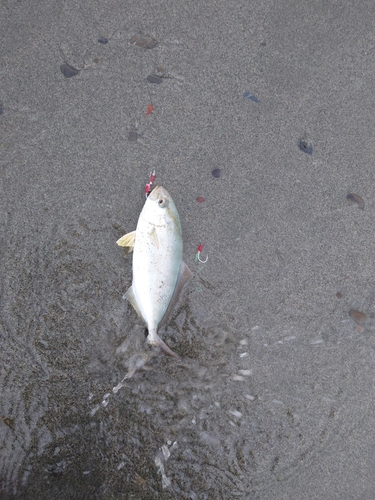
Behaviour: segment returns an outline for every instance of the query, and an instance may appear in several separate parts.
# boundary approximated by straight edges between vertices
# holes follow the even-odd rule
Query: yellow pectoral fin
[[[129,254],[133,249],[135,243],[136,231],[135,231],[128,233],[115,242],[120,246],[123,247],[127,247],[127,250]]]

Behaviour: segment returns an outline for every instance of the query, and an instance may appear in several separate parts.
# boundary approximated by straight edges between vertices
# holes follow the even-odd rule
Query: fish
[[[183,245],[181,223],[175,203],[166,189],[161,186],[156,186],[149,195],[140,214],[135,231],[126,234],[116,242],[119,246],[127,248],[129,252],[133,251],[132,285],[124,295],[147,326],[148,331],[147,342],[149,346],[157,346],[176,359],[180,360],[179,356],[167,346],[158,334],[158,330],[165,322],[182,288],[193,274],[183,260]]]

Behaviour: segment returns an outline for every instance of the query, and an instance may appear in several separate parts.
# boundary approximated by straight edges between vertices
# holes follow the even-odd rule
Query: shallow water
[[[216,287],[202,277],[208,274],[208,263],[193,267],[195,275],[162,335],[183,358],[182,365],[161,354],[153,356],[144,345],[145,333],[134,312],[121,297],[122,281],[113,270],[113,264],[102,259],[89,263],[78,234],[74,244],[61,240],[57,231],[53,237],[41,247],[30,244],[26,253],[14,238],[3,257],[7,279],[3,284],[2,305],[3,328],[2,345],[3,358],[1,388],[3,396],[1,432],[3,447],[1,470],[5,489],[11,493],[26,491],[31,495],[43,487],[47,498],[90,495],[99,498],[188,498],[224,498],[230,493],[235,498],[244,498],[251,493],[256,499],[263,490],[269,493],[278,481],[285,481],[314,464],[328,447],[347,439],[363,425],[365,416],[357,412],[366,402],[356,394],[355,382],[361,383],[361,370],[373,356],[373,342],[367,335],[349,334],[355,327],[346,319],[345,352],[350,352],[353,361],[343,358],[343,351],[331,325],[319,326],[326,331],[309,338],[302,325],[283,319],[285,329],[250,322],[239,313],[223,313],[218,306],[224,286]],[[130,278],[131,258],[118,256],[118,260]],[[129,376],[117,391],[113,390],[128,372]],[[356,421],[351,420],[353,404],[356,410]],[[206,307],[212,314],[202,314]]]

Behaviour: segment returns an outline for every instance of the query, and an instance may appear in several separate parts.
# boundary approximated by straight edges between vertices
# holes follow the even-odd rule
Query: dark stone
[[[60,69],[63,74],[66,78],[70,78],[79,74],[79,70],[76,69],[70,65],[66,63],[60,65]]]
[[[299,143],[299,146],[300,150],[308,154],[312,155],[313,151],[313,149],[312,145],[307,143],[305,140],[301,139]]]
[[[254,95],[247,91],[243,93],[243,98],[245,99],[252,100],[254,102],[258,103],[260,102],[258,98]]]
[[[150,83],[157,84],[161,84],[162,82],[162,78],[160,76],[153,74],[151,74],[147,76],[147,81]]]
[[[130,131],[128,135],[128,140],[131,141],[137,141],[138,137],[138,136],[137,132],[134,131]]]

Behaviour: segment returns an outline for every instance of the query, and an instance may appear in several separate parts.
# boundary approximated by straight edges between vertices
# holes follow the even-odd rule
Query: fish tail
[[[180,357],[166,345],[164,341],[156,334],[158,333],[154,333],[151,338],[148,339],[148,344],[151,346],[157,346],[161,348],[164,352],[179,361],[181,361]]]

